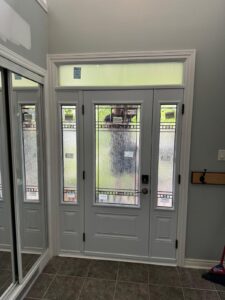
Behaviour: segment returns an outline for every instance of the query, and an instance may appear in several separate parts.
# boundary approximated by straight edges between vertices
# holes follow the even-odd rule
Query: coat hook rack
[[[191,177],[191,183],[194,184],[214,185],[225,185],[225,172],[208,172],[205,168],[203,172],[195,171],[193,171]]]
[[[207,170],[208,169],[204,169],[204,171],[202,175],[201,175],[199,179],[202,184],[206,184],[205,177]]]

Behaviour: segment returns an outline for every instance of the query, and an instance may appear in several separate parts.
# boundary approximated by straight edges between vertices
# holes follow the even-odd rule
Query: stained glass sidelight
[[[25,165],[24,166],[25,188],[25,201],[39,201],[39,196],[38,173],[38,165],[37,142],[37,138],[36,115],[36,105],[21,105],[22,121],[22,126],[23,148],[23,153]]]
[[[175,149],[176,127],[177,109],[177,105],[161,105],[160,114],[160,125],[159,148],[158,175],[157,203],[157,207],[163,207],[172,208],[174,200],[174,167]]]
[[[63,105],[61,108],[61,116],[62,124],[61,122],[62,142],[63,166],[63,201],[68,202],[77,203],[77,141],[76,118],[76,106],[67,105]]]
[[[96,203],[130,205],[139,205],[140,175],[140,105],[133,105],[128,104],[124,105],[95,105],[95,120],[96,154]]]

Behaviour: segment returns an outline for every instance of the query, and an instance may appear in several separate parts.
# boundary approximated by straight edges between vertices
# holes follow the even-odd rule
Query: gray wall
[[[89,52],[152,50],[187,49],[197,49],[197,57],[194,104],[190,169],[195,170],[201,170],[205,168],[212,171],[225,171],[225,162],[217,161],[217,149],[225,149],[225,140],[224,136],[225,124],[225,0],[175,0],[171,1],[165,0],[84,0],[48,0],[49,6],[49,53],[58,53]],[[194,186],[190,184],[189,189],[188,222],[186,256],[190,258],[209,259],[217,259],[224,243],[225,231],[225,187],[207,186]]]
[[[31,46],[32,44],[31,50],[27,50],[27,49],[21,46],[17,46],[17,45],[9,41],[5,42],[0,38],[0,43],[8,48],[13,51],[29,60],[34,63],[46,69],[46,58],[48,43],[48,37],[47,33],[48,29],[48,21],[47,14],[35,0],[5,0],[31,27]]]

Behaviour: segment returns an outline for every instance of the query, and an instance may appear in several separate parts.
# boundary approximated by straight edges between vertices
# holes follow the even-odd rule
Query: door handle
[[[142,188],[141,193],[145,195],[148,194],[148,188]]]

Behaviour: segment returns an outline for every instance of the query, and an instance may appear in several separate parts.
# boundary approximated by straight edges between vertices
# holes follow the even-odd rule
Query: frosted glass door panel
[[[61,106],[62,134],[62,143],[63,165],[63,202],[70,202],[77,203],[77,141],[76,118],[76,106],[65,106]]]
[[[37,138],[36,115],[36,105],[21,105],[22,119],[22,123],[23,145],[23,154],[25,163],[24,166],[25,188],[25,201],[39,201],[38,175],[38,169],[37,146]]]
[[[158,190],[157,199],[158,197],[157,206],[160,207],[169,207],[169,208],[173,207],[174,191],[174,170],[175,148],[176,129],[177,105],[161,105],[160,114],[160,125],[159,148],[158,176]]]
[[[139,196],[140,184],[139,180],[140,176],[140,165],[139,167],[140,151],[139,147],[140,139],[140,105],[95,105],[95,111],[96,123],[95,127],[96,141],[96,203],[131,205],[139,205]]]

